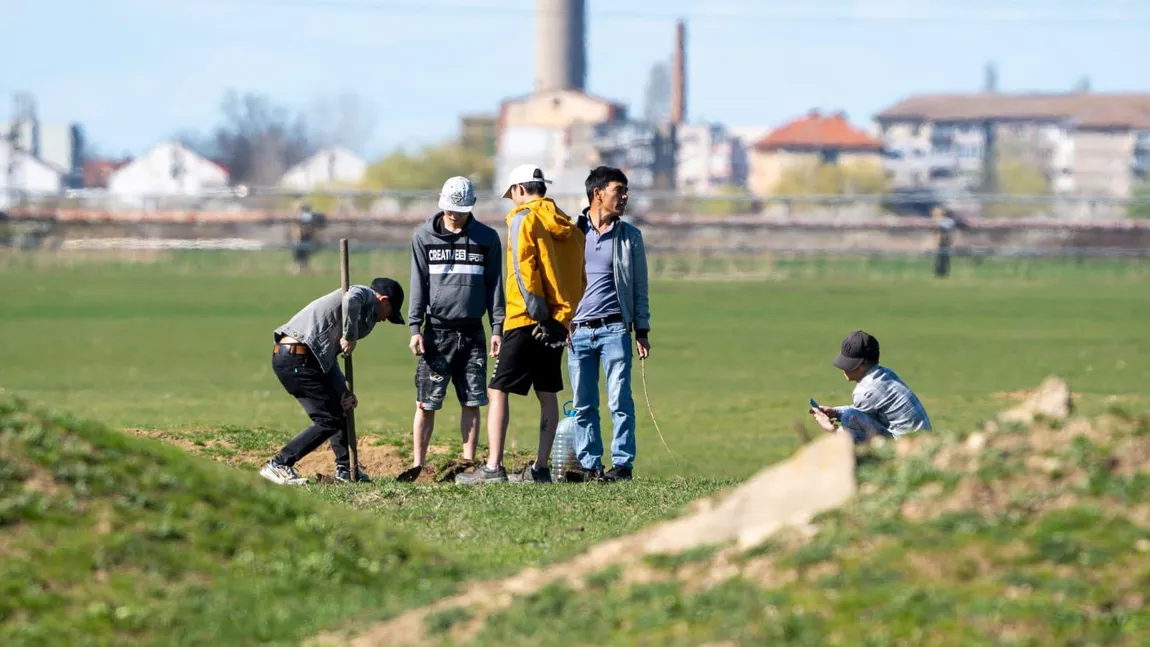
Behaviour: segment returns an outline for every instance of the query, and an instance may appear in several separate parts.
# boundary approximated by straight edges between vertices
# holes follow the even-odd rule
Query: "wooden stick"
[[[349,409],[346,413],[346,429],[350,458],[350,480],[358,483],[359,470],[357,441],[355,427],[354,409]],[[340,238],[341,287],[342,293],[346,295],[350,286],[349,275],[348,238]],[[344,355],[344,370],[347,388],[350,393],[354,394],[354,377],[352,355]],[[346,306],[342,310],[342,319],[346,321]]]

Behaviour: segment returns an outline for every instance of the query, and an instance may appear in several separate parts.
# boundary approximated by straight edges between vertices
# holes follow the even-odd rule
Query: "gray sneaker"
[[[550,469],[546,467],[536,469],[533,462],[527,466],[520,472],[508,475],[508,481],[514,483],[552,483],[552,479]]]
[[[455,476],[455,483],[459,484],[472,485],[484,483],[507,482],[508,480],[507,474],[505,469],[502,465],[495,469],[491,469],[486,464],[482,464],[474,469],[473,471],[461,473]]]
[[[300,475],[294,466],[289,466],[278,463],[273,459],[263,466],[259,472],[260,476],[274,483],[282,485],[302,485],[308,482],[307,478]]]

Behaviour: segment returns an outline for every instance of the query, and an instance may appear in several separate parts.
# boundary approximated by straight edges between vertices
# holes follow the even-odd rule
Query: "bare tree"
[[[651,122],[658,123],[666,121],[670,116],[672,93],[672,83],[669,65],[665,62],[660,62],[653,65],[650,70],[645,91],[645,98],[644,113],[647,120]]]
[[[376,108],[358,95],[346,91],[337,97],[313,100],[308,113],[308,121],[311,125],[313,134],[312,141],[321,148],[341,146],[362,154],[366,145],[371,141],[376,124]]]
[[[249,94],[240,95],[233,91],[227,91],[221,106],[223,120],[206,138],[187,132],[177,137],[184,144],[203,155],[229,168],[231,183],[264,186],[276,183],[286,170],[315,152],[316,146],[303,117],[261,95]]]

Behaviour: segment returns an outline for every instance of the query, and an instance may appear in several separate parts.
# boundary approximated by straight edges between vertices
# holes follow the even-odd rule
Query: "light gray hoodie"
[[[451,233],[443,227],[443,212],[439,212],[418,228],[413,237],[408,322],[412,334],[421,334],[425,323],[440,327],[482,327],[482,317],[488,313],[493,335],[501,335],[505,311],[505,300],[502,282],[502,242],[495,230],[471,217],[459,233]]]

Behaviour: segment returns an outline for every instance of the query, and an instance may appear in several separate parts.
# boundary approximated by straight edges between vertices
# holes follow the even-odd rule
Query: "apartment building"
[[[921,95],[908,98],[875,115],[875,132],[883,144],[886,170],[895,187],[976,190],[982,187],[983,169],[992,160],[1002,160],[1005,153],[1042,171],[1050,191],[1055,193],[1127,198],[1150,171],[1150,94],[1080,92],[1059,94],[1002,94],[998,93]]]
[[[746,180],[748,159],[741,140],[733,135],[723,125],[710,123],[677,125],[675,134],[676,156],[675,187],[682,192],[701,195],[711,194],[726,188],[743,186]]]

